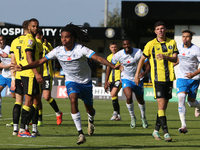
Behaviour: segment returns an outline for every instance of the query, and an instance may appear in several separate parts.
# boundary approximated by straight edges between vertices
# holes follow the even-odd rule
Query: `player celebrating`
[[[141,117],[143,129],[148,127],[148,125],[145,114],[145,102],[143,98],[143,82],[138,86],[136,85],[134,81],[136,68],[139,60],[142,55],[142,51],[139,49],[131,47],[131,41],[129,38],[125,38],[122,43],[122,45],[124,49],[121,50],[115,54],[114,55],[112,59],[112,63],[115,64],[119,61],[121,63],[122,63],[123,70],[121,73],[121,78],[123,91],[127,99],[127,103],[126,104],[129,111],[131,118],[130,128],[135,128],[136,126],[136,118],[134,112],[134,103],[132,99],[132,91],[135,93],[141,113]],[[143,77],[147,75],[149,71],[149,69],[146,69],[144,74],[141,74],[141,79],[142,81]]]
[[[63,46],[59,46],[54,49],[46,55],[42,59],[38,60],[27,66],[15,66],[15,70],[18,71],[30,68],[34,68],[39,66],[51,59],[57,58],[65,74],[65,81],[67,92],[71,102],[71,115],[79,134],[79,138],[77,142],[78,145],[87,142],[82,130],[81,119],[80,113],[78,107],[78,98],[81,98],[84,102],[85,107],[88,114],[88,135],[92,135],[94,131],[94,122],[95,110],[93,107],[92,83],[91,78],[91,71],[88,65],[86,57],[91,58],[103,64],[112,68],[118,68],[119,66],[115,66],[107,61],[107,60],[95,54],[95,52],[81,44],[76,43],[77,40],[82,43],[86,43],[90,41],[90,36],[86,33],[84,29],[72,24],[69,24],[61,29],[61,41]]]

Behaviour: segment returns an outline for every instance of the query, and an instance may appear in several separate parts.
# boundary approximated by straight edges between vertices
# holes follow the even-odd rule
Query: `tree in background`
[[[113,12],[108,12],[108,23],[107,27],[121,27],[121,12],[119,8],[117,8],[119,7],[115,8],[114,7]],[[100,21],[99,25],[100,27],[104,27],[104,20]]]

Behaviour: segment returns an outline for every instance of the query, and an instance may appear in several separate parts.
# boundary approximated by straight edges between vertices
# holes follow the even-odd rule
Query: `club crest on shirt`
[[[173,49],[172,45],[169,45],[168,47],[169,49]]]

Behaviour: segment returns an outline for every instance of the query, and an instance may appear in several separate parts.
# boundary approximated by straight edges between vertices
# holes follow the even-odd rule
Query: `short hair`
[[[31,21],[32,22],[33,20],[33,22],[37,22],[39,25],[39,21],[37,19],[33,18],[32,17],[29,21],[29,25]]]
[[[197,33],[195,33],[195,32],[189,29],[184,29],[180,32],[182,33],[186,33],[184,32],[190,33],[191,37],[192,36]]]
[[[129,43],[132,43],[132,41],[129,37],[125,37],[123,40],[123,41],[127,40],[131,42]]]
[[[117,43],[115,42],[110,42],[109,46],[113,45],[117,45]]]
[[[155,23],[154,28],[156,28],[158,26],[162,25],[166,28],[167,28],[165,23],[161,21],[159,21]]]
[[[41,28],[39,28],[37,34],[42,35],[43,35],[43,32]]]
[[[29,20],[25,20],[22,25],[24,30],[28,30]]]

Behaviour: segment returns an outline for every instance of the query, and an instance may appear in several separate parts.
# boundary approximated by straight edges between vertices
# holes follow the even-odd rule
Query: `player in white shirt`
[[[59,46],[54,49],[41,59],[30,64],[30,65],[22,67],[23,66],[15,66],[15,70],[18,71],[30,68],[34,68],[41,65],[51,59],[57,58],[65,74],[65,82],[67,90],[67,93],[70,99],[71,103],[71,115],[79,134],[79,138],[77,142],[78,145],[87,141],[83,133],[82,128],[81,121],[81,117],[80,113],[78,109],[78,98],[81,98],[84,102],[85,107],[88,114],[88,135],[92,135],[94,131],[94,122],[95,110],[93,107],[92,83],[91,78],[91,71],[89,65],[88,67],[87,58],[91,58],[103,64],[115,69],[119,67],[114,65],[110,63],[105,59],[99,56],[92,50],[82,45],[77,43],[78,40],[81,43],[86,43],[90,41],[90,36],[81,28],[73,24],[69,24],[61,29],[61,41],[63,46]]]
[[[119,61],[122,65],[123,69],[121,73],[121,78],[123,91],[125,95],[127,100],[126,104],[130,114],[131,118],[131,122],[130,126],[131,128],[135,128],[136,124],[136,118],[134,112],[134,103],[132,99],[132,92],[134,92],[136,96],[137,102],[138,100],[138,105],[140,109],[141,113],[141,117],[143,129],[148,127],[148,125],[145,114],[145,102],[143,98],[143,77],[147,75],[149,72],[149,63],[147,62],[146,64],[148,69],[146,69],[144,73],[141,72],[140,76],[141,80],[141,82],[138,87],[134,82],[135,76],[135,75],[138,63],[143,53],[141,50],[141,49],[131,47],[131,41],[129,38],[125,38],[122,43],[124,49],[121,50],[115,54],[114,55],[112,59],[112,63],[115,64]]]
[[[200,104],[196,99],[196,95],[198,90],[200,75],[193,76],[190,80],[187,76],[187,73],[192,73],[199,69],[198,68],[200,57],[200,48],[192,43],[192,38],[193,34],[195,34],[193,31],[189,30],[183,30],[182,33],[182,38],[183,44],[182,44],[177,47],[179,51],[177,63],[173,64],[176,65],[179,63],[179,69],[177,83],[178,105],[178,109],[179,115],[181,122],[182,127],[178,129],[180,133],[187,133],[186,118],[186,110],[185,103],[187,94],[188,96],[188,105],[191,107],[195,107],[199,109],[200,109]]]
[[[0,76],[0,93],[1,93],[3,89],[7,86],[10,88],[11,86],[11,73],[10,68],[11,62],[11,58],[3,58],[2,55],[4,53],[9,54],[10,50],[10,46],[6,45],[6,40],[4,36],[2,35],[0,35],[0,57],[1,61],[0,65],[0,69],[2,69],[2,74]],[[2,116],[1,107],[1,103],[2,99],[1,94],[0,95],[0,119]],[[11,95],[14,99],[15,98],[15,94],[14,91],[9,90],[11,91]]]

